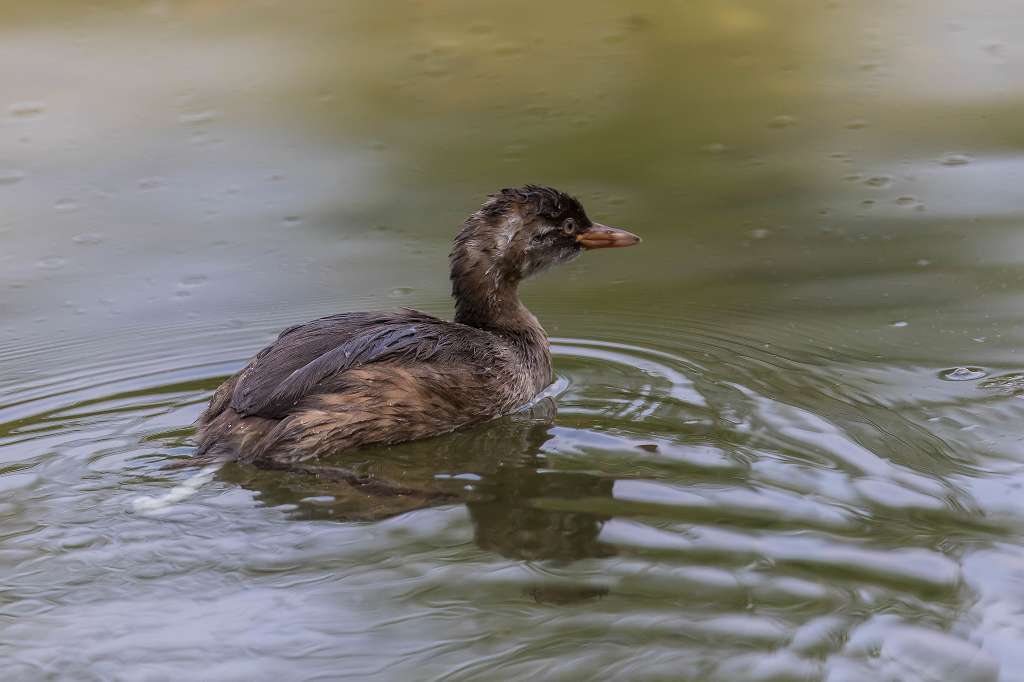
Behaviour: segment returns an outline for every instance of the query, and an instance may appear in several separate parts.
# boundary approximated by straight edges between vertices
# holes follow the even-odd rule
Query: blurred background
[[[1021,125],[1024,16],[1016,3],[754,1],[533,3],[160,0],[153,2],[0,2],[0,576],[0,651],[17,679],[475,679],[479,677],[814,680],[1018,680],[1024,675],[1024,591],[1021,319],[1024,312],[1024,129]],[[528,182],[553,185],[580,197],[592,218],[642,234],[638,249],[592,254],[526,285],[523,297],[554,339],[557,411],[522,416],[448,438],[351,456],[382,484],[371,490],[230,466],[212,474],[163,468],[190,455],[191,425],[215,386],[286,325],[339,311],[409,306],[448,316],[447,248],[460,223],[491,191]]]

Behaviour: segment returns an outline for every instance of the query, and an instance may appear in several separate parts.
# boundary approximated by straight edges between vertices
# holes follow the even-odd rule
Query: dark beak
[[[641,241],[640,237],[627,231],[597,223],[593,223],[590,227],[579,233],[576,238],[577,242],[585,249],[616,248],[632,246]]]

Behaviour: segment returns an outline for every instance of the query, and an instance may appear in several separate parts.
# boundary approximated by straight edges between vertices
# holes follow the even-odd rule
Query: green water
[[[1024,129],[1021,125],[1024,14],[1014,2],[628,2],[557,3],[225,1],[61,3],[0,4],[0,654],[9,680],[492,680],[499,679],[1024,681],[1024,357]],[[373,483],[364,487],[232,465],[213,471],[164,467],[191,455],[191,425],[218,384],[286,325],[338,311],[408,306],[448,315],[446,256],[451,235],[490,190],[527,182],[551,184],[579,196],[593,218],[642,234],[638,248],[592,254],[528,284],[523,296],[552,336],[558,382],[531,411],[449,437],[339,457]]]

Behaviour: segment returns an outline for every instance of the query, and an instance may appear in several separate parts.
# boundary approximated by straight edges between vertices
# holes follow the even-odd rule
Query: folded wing
[[[284,330],[274,343],[264,349],[231,381],[230,394],[223,396],[218,412],[229,406],[240,415],[281,419],[301,398],[329,389],[326,385],[334,376],[353,368],[376,362],[404,357],[423,359],[432,357],[442,350],[440,326],[450,324],[413,310],[399,313],[355,313],[330,316]],[[207,421],[216,414],[206,414],[201,421]]]

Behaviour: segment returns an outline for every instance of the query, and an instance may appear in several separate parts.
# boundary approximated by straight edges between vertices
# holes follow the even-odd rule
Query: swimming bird
[[[218,388],[198,422],[198,461],[234,459],[266,468],[283,468],[361,446],[391,444],[434,436],[511,413],[525,405],[553,381],[552,362],[547,336],[537,319],[519,299],[519,283],[549,267],[572,260],[584,251],[631,246],[641,241],[635,234],[591,221],[579,200],[551,187],[529,185],[497,191],[464,222],[450,253],[451,292],[456,304],[453,322],[413,310],[340,313],[290,327]]]

